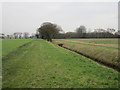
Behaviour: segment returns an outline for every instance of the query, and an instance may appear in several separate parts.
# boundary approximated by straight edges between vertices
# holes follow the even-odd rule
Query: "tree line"
[[[69,32],[63,33],[64,32],[61,27],[56,24],[50,23],[51,22],[47,22],[43,23],[37,30],[37,34],[36,32],[37,39],[38,38],[46,39],[46,40],[51,42],[53,38],[54,39],[60,39],[75,38],[119,38],[120,36],[120,31],[116,31],[115,29],[111,28],[106,29],[106,30],[101,28],[95,29],[93,30],[95,31],[90,31],[88,32],[85,26],[81,25],[80,27],[76,28],[77,29],[73,32]]]
[[[112,28],[104,29],[101,28],[95,29],[92,31],[91,30],[89,31],[88,32],[86,27],[82,25],[77,28],[76,28],[74,32],[67,32],[65,33],[59,25],[49,22],[43,22],[45,23],[41,24],[41,26],[37,29],[36,34],[32,34],[31,36],[28,32],[21,33],[23,32],[16,32],[11,35],[0,34],[0,38],[5,39],[16,39],[27,38],[25,39],[30,38],[39,38],[46,39],[48,41],[52,42],[52,39],[60,39],[75,38],[120,38],[120,30],[116,31],[116,30]]]
[[[16,32],[14,33],[9,35],[7,34],[2,33],[0,34],[0,38],[5,39],[19,39],[26,38],[24,39],[31,38],[36,38],[36,34],[32,34],[31,36],[28,32],[21,33],[23,32]]]

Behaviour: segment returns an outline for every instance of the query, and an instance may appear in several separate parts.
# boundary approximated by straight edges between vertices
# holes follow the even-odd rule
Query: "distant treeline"
[[[100,29],[102,28],[87,31],[86,27],[84,26],[83,25],[77,28],[76,29],[74,32],[70,32],[62,33],[64,32],[61,27],[55,24],[53,24],[49,22],[46,22],[42,24],[40,28],[38,28],[36,36],[39,38],[39,37],[43,39],[47,39],[49,41],[53,39],[60,39],[75,38],[120,38],[120,31],[116,31],[116,30],[112,28],[104,29]]]
[[[63,39],[62,38],[64,39],[65,38],[120,38],[120,35],[116,33],[115,34],[107,32],[90,32],[82,33],[72,32],[69,32],[65,33],[59,33],[58,36],[57,34],[55,38]]]
[[[108,28],[107,30],[103,29],[96,29],[93,31],[91,31],[87,32],[87,28],[86,30],[85,26],[81,26],[74,31],[76,32],[69,32],[63,33],[59,33],[59,36],[58,34],[56,38],[116,38],[120,37],[120,31],[116,32],[116,30],[114,29]]]
[[[20,32],[16,32],[12,34],[7,34],[1,33],[0,36],[1,39],[19,39],[26,38],[24,39],[32,38],[36,38],[36,34],[33,33],[31,36],[28,32],[22,32],[24,33]]]
[[[120,30],[116,30],[112,28],[104,29],[100,28],[98,29],[90,30],[88,31],[84,25],[83,27],[83,25],[77,28],[76,28],[74,32],[66,32],[65,34],[61,27],[56,24],[50,23],[51,22],[46,22],[42,24],[37,30],[36,35],[34,32],[31,36],[28,32],[21,33],[23,32],[16,32],[11,35],[5,35],[4,33],[0,34],[0,38],[5,39],[16,39],[21,38],[19,39],[24,38],[39,38],[46,39],[48,41],[52,41],[52,39],[60,39],[75,38],[120,38]]]

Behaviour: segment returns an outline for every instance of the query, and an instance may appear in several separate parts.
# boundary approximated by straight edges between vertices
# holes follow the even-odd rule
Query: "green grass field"
[[[98,38],[99,39],[92,38],[94,39],[66,39],[68,40],[72,40],[86,42],[91,43],[104,44],[118,44],[119,43],[117,37],[116,39],[114,38],[109,38],[111,39],[107,38],[109,39],[100,38],[102,39]],[[61,40],[60,38],[59,40]],[[62,40],[64,40],[63,38]]]
[[[26,43],[32,40],[33,39],[5,39],[3,40],[2,41],[2,56],[4,56],[13,51],[18,47],[21,46],[21,45]]]
[[[4,44],[3,51],[10,54],[6,55],[8,56],[3,58],[3,88],[118,88],[118,72],[112,69],[99,64],[85,57],[70,51],[48,42],[43,40],[34,40],[23,47],[17,48],[11,53],[8,52],[11,50],[6,50],[7,45],[9,45],[13,47],[12,45],[3,43]],[[16,43],[20,41],[21,40],[15,40],[14,43]],[[10,42],[13,40],[7,40]],[[16,46],[17,47],[20,45]]]
[[[4,40],[0,39],[0,43],[1,41],[0,46],[0,52],[1,50],[0,54],[0,58],[4,57],[8,57],[5,55],[9,55],[8,54],[13,52],[13,51],[17,50],[17,48],[26,43],[27,43],[33,39],[2,39]],[[0,68],[0,81],[3,82],[1,81],[2,75],[2,65]],[[0,60],[0,65],[2,62],[2,60]],[[0,85],[1,86],[2,86],[1,82]]]
[[[62,46],[69,48],[73,50],[75,50],[86,55],[90,57],[98,60],[109,64],[114,65],[118,68],[120,68],[120,63],[118,57],[119,59],[118,51],[119,53],[120,49],[118,46],[118,39],[57,39],[53,41],[55,42],[53,43],[57,44],[61,43],[65,45]]]

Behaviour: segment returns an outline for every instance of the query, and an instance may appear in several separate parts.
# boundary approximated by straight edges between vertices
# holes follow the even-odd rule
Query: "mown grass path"
[[[117,88],[118,86],[118,72],[111,69],[98,64],[97,63],[86,58],[68,50],[66,50],[63,48],[53,45],[53,44],[43,40],[35,40],[25,46],[22,47],[17,49],[17,50],[12,53],[11,53],[6,57],[3,60],[3,88],[8,88],[6,87],[13,88],[60,88],[95,88]]]

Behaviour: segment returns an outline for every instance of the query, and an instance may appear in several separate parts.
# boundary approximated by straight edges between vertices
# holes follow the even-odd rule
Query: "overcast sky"
[[[55,23],[62,27],[62,29],[66,32],[70,31],[74,31],[75,29],[81,25],[87,26],[85,27],[90,30],[97,28],[113,28],[117,29],[118,27],[118,3],[116,2],[84,2],[86,3],[80,2],[56,2],[58,3],[50,2],[26,2],[20,3],[22,2],[15,3],[11,2],[9,3],[7,2],[2,4],[2,19],[3,23],[2,32],[6,34],[11,34],[15,32],[24,32],[35,33],[37,28],[44,22],[50,22]]]

